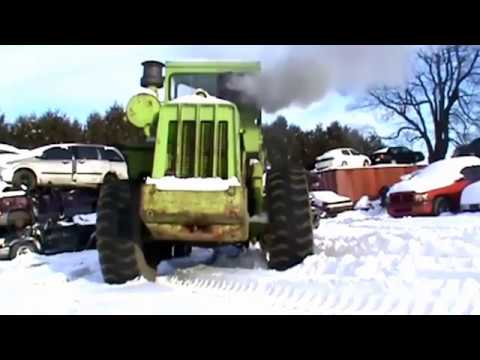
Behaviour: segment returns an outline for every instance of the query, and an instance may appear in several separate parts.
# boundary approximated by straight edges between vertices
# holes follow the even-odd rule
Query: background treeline
[[[333,122],[325,128],[321,124],[317,125],[315,129],[306,131],[295,125],[289,125],[285,118],[280,116],[273,123],[264,126],[264,139],[267,149],[274,148],[276,139],[285,139],[291,152],[307,169],[313,169],[316,157],[317,157],[332,149],[344,147],[353,148],[364,154],[369,155],[375,151],[385,146],[378,134],[372,133],[365,135],[358,131],[347,126],[343,126],[338,122]]]
[[[145,143],[146,139],[142,130],[135,127],[128,122],[124,121],[125,112],[123,108],[117,104],[113,104],[104,114],[97,113],[93,113],[88,116],[85,123],[83,124],[58,111],[48,111],[40,116],[35,115],[21,116],[14,120],[6,119],[4,115],[0,114],[0,142],[21,148],[25,148],[29,149],[54,143],[71,142],[106,144],[123,144],[128,145]]]
[[[41,115],[20,116],[12,121],[0,113],[0,143],[8,144],[21,148],[33,148],[54,143],[71,142],[106,144],[117,144],[132,145],[145,143],[146,139],[142,130],[135,127],[126,121],[124,109],[119,104],[114,104],[104,114],[91,113],[83,124],[58,111],[49,111]],[[273,143],[275,136],[284,137],[289,144],[291,149],[303,163],[305,167],[310,169],[314,167],[315,158],[329,150],[340,147],[352,147],[363,153],[369,154],[384,146],[380,137],[373,133],[365,135],[358,131],[347,126],[343,126],[335,121],[325,128],[320,124],[313,130],[306,131],[295,125],[289,125],[287,120],[283,117],[279,117],[272,123],[264,126],[264,140],[268,149]]]

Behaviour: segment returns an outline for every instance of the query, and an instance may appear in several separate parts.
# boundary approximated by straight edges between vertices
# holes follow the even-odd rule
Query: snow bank
[[[151,185],[155,185],[158,190],[171,191],[225,191],[232,187],[239,187],[241,185],[237,178],[233,177],[227,180],[219,178],[190,178],[182,179],[174,177],[165,177],[157,179],[147,178],[146,184]]]
[[[319,206],[322,206],[323,203],[328,204],[343,202],[351,201],[351,199],[347,197],[339,195],[334,192],[330,191],[315,191],[317,192],[312,192],[310,193],[313,198],[315,203]]]
[[[413,191],[418,193],[422,193],[448,186],[463,178],[461,171],[466,167],[471,166],[480,165],[480,158],[472,156],[470,157],[461,157],[448,159],[436,162],[423,169],[412,174],[405,180],[393,185],[390,190],[389,194],[401,192],[408,192]]]
[[[380,149],[374,152],[373,154],[384,154],[388,152],[389,148],[383,148],[381,149]]]
[[[73,221],[75,224],[82,225],[95,225],[97,220],[97,214],[95,213],[91,213],[93,214],[88,214],[76,215],[73,217]]]
[[[394,219],[383,213],[351,211],[332,219],[323,219],[315,235],[315,253],[298,266],[283,272],[269,271],[258,243],[245,250],[227,247],[214,252],[210,249],[193,249],[192,257],[162,261],[157,270],[158,276],[155,284],[139,278],[123,285],[109,286],[104,283],[96,250],[50,256],[26,255],[13,260],[0,262],[0,285],[2,289],[0,300],[0,314],[275,314],[480,314],[480,214],[463,214],[454,216]]]
[[[371,206],[370,201],[368,196],[364,196],[360,198],[355,205],[354,209],[357,210],[365,210],[371,208]]]
[[[461,198],[461,205],[476,205],[480,204],[480,182],[476,182],[466,187],[462,193]]]

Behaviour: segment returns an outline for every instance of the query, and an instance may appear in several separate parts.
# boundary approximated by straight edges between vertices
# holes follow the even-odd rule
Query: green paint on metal
[[[138,180],[146,176],[150,176],[153,168],[154,160],[154,144],[148,144],[144,145],[137,145],[133,146],[121,145],[113,145],[122,152],[126,159],[128,167],[129,178],[133,180]]]
[[[157,179],[167,175],[174,175],[178,177],[195,177],[201,169],[212,168],[211,174],[204,173],[204,177],[214,177],[221,176],[225,178],[236,177],[240,175],[240,164],[238,160],[240,151],[239,130],[239,117],[238,112],[234,104],[180,104],[166,103],[161,106],[160,119],[157,128],[156,144],[154,166],[152,176]],[[209,129],[201,138],[202,126]],[[175,168],[172,169],[173,158],[175,161]],[[206,152],[201,145],[202,141],[205,145]],[[210,136],[213,129],[213,138]]]
[[[160,103],[158,99],[154,96],[149,94],[139,94],[133,97],[132,97],[127,105],[127,116],[129,121],[134,125],[140,128],[144,128],[149,125],[153,124],[158,118],[160,107]]]

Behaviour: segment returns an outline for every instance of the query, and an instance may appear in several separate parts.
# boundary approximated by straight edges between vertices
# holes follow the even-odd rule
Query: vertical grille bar
[[[168,129],[167,156],[167,165],[166,176],[175,176],[177,171],[177,165],[176,167],[177,159],[177,139],[178,125],[178,121],[170,121]]]
[[[182,167],[181,176],[185,178],[192,178],[195,174],[195,157],[196,151],[195,147],[196,135],[196,122],[191,120],[186,120],[182,122],[183,126],[182,153]]]
[[[200,129],[201,129],[201,143],[200,150],[201,152],[200,177],[211,177],[213,172],[213,160],[214,156],[213,149],[213,132],[214,122],[210,121],[202,121]]]
[[[218,143],[219,141],[218,150],[218,175],[223,179],[229,178],[228,177],[228,122],[224,121],[220,121],[218,125],[219,129],[219,136]]]
[[[176,175],[177,177],[181,177],[183,176],[182,171],[182,156],[183,158],[182,149],[182,144],[183,122],[183,118],[182,109],[181,105],[177,105],[177,117],[178,121],[177,130],[177,140],[176,145],[177,143],[176,154],[177,154],[176,159]]]
[[[215,105],[214,108],[213,116],[214,126],[213,147],[213,168],[212,177],[217,177],[218,151],[218,131],[217,110],[217,105]]]
[[[201,125],[200,118],[200,106],[197,104],[195,107],[195,138],[194,159],[194,176],[199,178],[199,174],[201,162],[201,156],[200,158],[201,152],[201,137],[200,129]]]

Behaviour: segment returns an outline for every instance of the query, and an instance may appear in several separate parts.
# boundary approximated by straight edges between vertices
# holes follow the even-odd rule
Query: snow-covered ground
[[[255,247],[238,255],[231,249],[226,249],[214,259],[212,250],[195,249],[191,258],[174,260],[160,264],[156,284],[141,279],[119,286],[109,286],[103,283],[96,251],[50,256],[26,255],[13,261],[0,262],[0,313],[5,314],[480,314],[480,214],[447,215],[437,218],[418,218],[392,219],[382,210],[376,208],[368,212],[356,211],[341,214],[337,219],[324,219],[315,234],[315,255],[310,257],[302,264],[286,272],[278,272],[267,270],[259,249]]]

